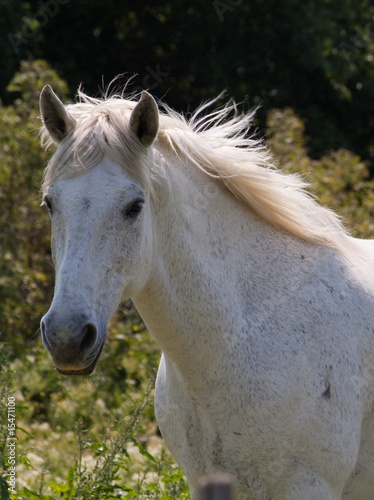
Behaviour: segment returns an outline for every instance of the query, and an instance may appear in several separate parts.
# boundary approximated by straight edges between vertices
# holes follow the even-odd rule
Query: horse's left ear
[[[61,142],[75,126],[76,123],[74,118],[66,110],[63,104],[48,84],[42,90],[40,97],[40,106],[41,116],[46,129],[51,137],[57,144]]]
[[[143,145],[143,146],[147,147],[151,146],[157,135],[159,126],[159,115],[156,103],[153,97],[147,91],[142,91],[140,99],[133,110],[130,119],[130,129],[138,138]]]

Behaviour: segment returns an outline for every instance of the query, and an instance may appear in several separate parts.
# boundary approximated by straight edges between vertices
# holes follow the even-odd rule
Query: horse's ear
[[[143,146],[147,147],[151,146],[157,135],[159,126],[159,115],[156,103],[153,97],[147,91],[142,91],[140,99],[133,110],[130,119],[130,129],[139,139]]]
[[[56,143],[60,143],[75,126],[75,120],[66,110],[63,104],[53,91],[49,85],[46,85],[42,90],[40,98],[40,109],[43,122],[50,136]]]

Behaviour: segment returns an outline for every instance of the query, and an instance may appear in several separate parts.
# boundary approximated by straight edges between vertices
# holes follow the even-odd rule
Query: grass
[[[154,418],[153,403],[153,389],[160,353],[135,311],[123,307],[110,327],[111,334],[104,353],[94,374],[87,378],[69,378],[58,374],[40,341],[36,341],[32,348],[21,357],[10,359],[1,350],[0,391],[0,406],[4,410],[9,396],[14,396],[16,401],[17,435],[17,494],[10,494],[5,480],[9,466],[7,462],[7,412],[1,412],[0,453],[0,500],[38,499],[43,500],[64,499],[68,500],[121,499],[131,498],[168,500],[189,498],[187,481],[165,447]]]

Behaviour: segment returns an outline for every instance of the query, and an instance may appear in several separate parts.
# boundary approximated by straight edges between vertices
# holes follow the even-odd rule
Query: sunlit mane
[[[221,182],[254,212],[269,223],[301,239],[326,245],[347,253],[352,244],[338,216],[326,208],[320,206],[305,190],[307,185],[299,176],[286,174],[273,166],[268,152],[262,142],[248,136],[248,131],[254,114],[239,115],[233,102],[208,114],[206,110],[216,99],[202,106],[188,119],[164,106],[160,116],[160,129],[153,147],[166,157],[166,165],[177,162],[181,158],[187,159],[199,169]],[[156,161],[151,169],[143,163],[146,157],[138,140],[129,130],[129,119],[136,102],[117,96],[100,99],[91,98],[79,91],[79,103],[66,106],[77,122],[75,130],[59,146],[45,172],[43,190],[56,179],[80,175],[83,171],[97,165],[105,154],[110,157],[139,180],[143,186],[152,187],[152,180],[158,176]],[[46,130],[42,130],[42,143],[47,146],[51,143]]]

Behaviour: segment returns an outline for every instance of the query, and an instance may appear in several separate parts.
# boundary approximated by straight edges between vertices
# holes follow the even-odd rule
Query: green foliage
[[[283,110],[273,110],[268,114],[267,129],[268,144],[276,159],[276,164],[289,171],[303,174],[312,185],[312,190],[323,204],[330,207],[342,217],[354,237],[372,238],[374,234],[374,182],[370,179],[368,167],[358,156],[344,149],[333,151],[316,160],[311,159],[307,154],[304,132],[304,124],[290,108]]]
[[[182,472],[174,463],[155,431],[152,402],[155,371],[160,354],[136,314],[121,309],[122,322],[113,325],[111,341],[96,371],[89,379],[67,378],[57,374],[45,350],[40,346],[34,347],[34,355],[11,361],[3,356],[3,369],[0,373],[0,387],[17,388],[15,395],[17,403],[17,420],[22,422],[23,432],[18,425],[17,457],[17,473],[19,488],[17,495],[3,498],[20,500],[27,499],[51,500],[57,498],[76,500],[108,500],[129,498],[146,499],[177,499],[189,498],[187,483]],[[1,415],[0,424],[6,438],[6,415]],[[114,359],[116,367],[123,367],[116,376],[111,365]],[[7,468],[0,464],[0,477],[5,478]],[[108,386],[112,392],[121,391],[114,399],[108,392]],[[0,400],[4,408],[8,392]],[[128,338],[126,349],[123,345],[124,334]],[[138,367],[135,374],[133,368],[136,360]],[[0,456],[6,456],[3,452],[0,441]],[[5,495],[7,489],[3,478]]]
[[[10,349],[18,349],[20,345],[31,338],[38,328],[43,305],[47,303],[51,295],[53,270],[49,257],[49,228],[48,219],[40,210],[39,189],[43,169],[49,156],[40,149],[38,133],[39,121],[38,101],[40,91],[46,81],[52,82],[62,96],[66,97],[67,89],[66,85],[44,61],[36,61],[33,63],[23,62],[20,70],[9,84],[8,91],[17,93],[17,97],[12,105],[6,106],[0,105],[0,244],[0,332],[2,341],[11,340]]]

